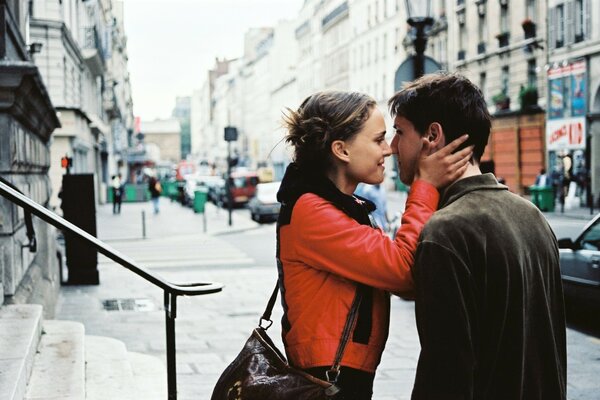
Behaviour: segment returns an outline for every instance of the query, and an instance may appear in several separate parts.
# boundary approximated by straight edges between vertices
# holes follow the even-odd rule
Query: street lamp
[[[414,78],[416,79],[422,76],[425,70],[425,62],[424,53],[427,42],[427,34],[426,29],[432,25],[434,21],[431,8],[431,0],[405,0],[407,16],[407,23],[414,28],[415,34],[413,41],[413,45],[415,49],[416,55],[414,59]]]

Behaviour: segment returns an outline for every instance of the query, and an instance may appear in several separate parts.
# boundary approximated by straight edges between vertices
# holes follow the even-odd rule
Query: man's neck
[[[449,186],[458,181],[465,178],[478,175],[481,175],[482,173],[479,167],[479,163],[470,164],[472,163],[470,162],[469,161],[467,168],[464,173],[453,182],[448,185],[439,191],[445,190],[448,186]]]

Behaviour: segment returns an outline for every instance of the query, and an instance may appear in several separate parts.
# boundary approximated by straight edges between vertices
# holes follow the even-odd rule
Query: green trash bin
[[[195,213],[204,213],[205,211],[205,205],[207,200],[208,190],[205,188],[199,188],[194,191],[194,196],[193,209]]]
[[[540,210],[545,211],[554,211],[555,207],[555,201],[554,190],[552,186],[545,186],[543,187],[538,187],[539,195],[539,206]]]
[[[529,187],[531,198],[532,203],[542,211],[554,211],[555,207],[555,201],[554,190],[552,186],[536,186],[534,185]]]
[[[529,192],[531,196],[531,201],[536,207],[540,208],[539,197],[539,187],[534,185],[533,185],[529,187]]]

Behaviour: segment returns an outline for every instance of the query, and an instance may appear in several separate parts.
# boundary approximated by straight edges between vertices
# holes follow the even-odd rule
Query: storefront
[[[546,143],[548,166],[548,171],[558,191],[563,193],[567,207],[585,204],[587,191],[589,184],[589,169],[590,161],[588,149],[589,145],[587,138],[587,119],[586,121],[588,91],[587,68],[584,59],[570,64],[565,64],[548,70],[548,108],[546,126]]]

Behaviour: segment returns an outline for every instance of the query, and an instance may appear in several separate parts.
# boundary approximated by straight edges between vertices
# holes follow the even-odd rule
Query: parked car
[[[228,187],[227,184],[221,194],[219,201],[226,207],[230,198],[231,198],[233,207],[247,204],[250,199],[255,195],[256,187],[258,183],[258,177],[255,171],[238,170],[231,173]],[[229,188],[229,196],[226,189]]]
[[[279,214],[280,208],[280,204],[277,200],[276,195],[279,189],[281,182],[271,182],[267,183],[261,183],[256,186],[256,195],[249,201],[248,206],[252,219],[260,223],[267,220],[276,220]]]
[[[207,191],[207,198],[210,194],[211,186],[218,184],[220,181],[224,181],[223,179],[217,176],[207,175],[191,174],[186,176],[185,180],[184,193],[184,205],[192,206],[194,201],[195,193],[198,189],[203,189]]]
[[[585,301],[591,305],[596,307],[600,307],[600,214],[597,214],[584,228],[582,232],[575,241],[568,238],[559,240],[560,256],[560,265],[563,284],[566,297]]]

